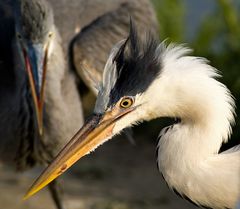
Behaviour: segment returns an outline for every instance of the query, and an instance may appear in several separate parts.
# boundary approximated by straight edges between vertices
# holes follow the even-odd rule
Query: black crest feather
[[[129,36],[119,49],[114,58],[113,61],[116,65],[117,75],[117,79],[115,84],[111,91],[109,105],[110,105],[118,101],[121,97],[126,96],[134,96],[139,93],[146,91],[147,89],[161,71],[161,67],[159,59],[156,55],[156,50],[158,46],[158,42],[149,34],[144,41],[139,38],[135,25],[130,20],[130,31]]]

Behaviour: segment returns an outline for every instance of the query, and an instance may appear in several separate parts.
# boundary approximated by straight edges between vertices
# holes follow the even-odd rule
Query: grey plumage
[[[103,71],[105,64],[113,45],[120,41],[124,39],[128,36],[129,28],[129,22],[130,16],[134,21],[138,28],[139,33],[141,37],[145,35],[146,28],[154,35],[158,34],[158,27],[157,20],[155,15],[154,10],[149,0],[135,0],[115,1],[113,0],[109,2],[116,2],[119,4],[118,7],[111,10],[100,16],[89,25],[85,26],[75,38],[73,41],[73,45],[72,49],[73,53],[73,62],[75,66],[77,72],[85,82],[87,86],[91,89],[97,94],[97,91],[93,87],[94,85],[92,80],[85,71],[88,70],[92,73],[99,83],[101,82],[102,78]]]
[[[81,53],[85,54],[86,58],[92,60],[88,50],[80,46],[91,46],[96,44],[95,49],[104,54],[106,53],[106,58],[103,62],[101,67],[104,67],[104,65],[112,46],[116,43],[124,38],[128,35],[129,15],[133,16],[142,32],[146,26],[150,28],[154,31],[157,31],[158,24],[154,10],[150,0],[86,0],[71,0],[71,2],[66,2],[66,0],[48,0],[51,4],[54,11],[54,17],[55,23],[62,37],[64,50],[68,50],[69,42],[77,33],[77,39],[75,43],[79,43],[81,45],[75,45],[76,50],[74,53],[78,52],[78,46],[82,49]],[[104,49],[108,49],[108,51],[100,50],[100,45],[98,42],[102,38],[107,45]],[[99,19],[101,19],[101,24],[96,24],[95,20]],[[82,33],[87,27],[88,30],[87,34]],[[108,35],[109,40],[104,38],[103,34]],[[113,36],[118,39],[111,43]],[[113,28],[118,28],[117,30],[109,31]],[[76,66],[80,65],[75,62]],[[94,39],[95,36],[98,39]],[[85,40],[85,43],[82,41]]]
[[[101,6],[98,10],[98,14],[109,11],[94,22],[95,14],[92,15],[89,20],[81,20],[85,23],[92,23],[83,29],[75,39],[73,44],[74,54],[74,59],[79,75],[82,68],[78,68],[86,61],[99,70],[96,76],[101,81],[101,68],[110,51],[108,51],[118,38],[120,41],[124,35],[128,33],[129,15],[130,13],[141,29],[150,24],[156,26],[156,20],[150,3],[146,0],[140,0],[143,6],[139,5],[137,1],[129,0],[131,1],[124,1],[110,2],[109,7]],[[1,60],[0,64],[2,73],[0,91],[1,97],[6,99],[0,101],[1,111],[1,145],[1,159],[7,160],[13,162],[16,156],[11,153],[17,153],[21,139],[14,136],[21,136],[20,127],[30,124],[33,126],[36,121],[30,121],[27,119],[24,123],[16,118],[21,118],[28,102],[22,99],[24,94],[30,96],[30,92],[26,89],[27,79],[24,69],[14,69],[13,54],[17,50],[12,50],[10,46],[16,44],[16,38],[12,6],[14,2],[9,0],[1,3],[0,7],[1,11],[1,26],[2,31],[0,41],[3,48],[1,51]],[[65,132],[75,132],[70,130],[75,128],[71,127],[76,124],[76,128],[80,125],[76,123],[69,124],[65,122],[70,120],[77,121],[78,114],[69,114],[68,109],[74,109],[79,112],[79,97],[75,85],[75,80],[72,73],[65,68],[65,64],[63,60],[56,57],[64,57],[61,47],[61,40],[55,27],[52,29],[56,32],[55,36],[56,46],[58,54],[52,54],[51,61],[49,61],[49,68],[54,68],[48,70],[46,81],[46,92],[44,120],[45,126],[45,132],[43,140],[50,151],[55,146],[57,151],[63,145],[70,134]],[[42,6],[39,10],[47,9],[44,16],[46,17],[47,11],[52,11],[46,1],[46,6]],[[29,38],[36,39],[32,36],[38,28],[33,28],[32,33],[24,34]],[[35,34],[42,34],[38,38],[42,40],[43,35],[47,32],[40,27],[40,32]],[[50,92],[54,89],[60,89],[64,87],[64,92],[58,91]],[[90,53],[90,47],[94,45],[95,53]],[[62,128],[55,124],[56,120],[65,128]],[[55,140],[63,141],[58,147]],[[29,10],[29,4],[27,7],[31,17],[32,10]],[[56,111],[64,111],[63,116]],[[50,23],[52,21],[51,16],[47,18],[51,20],[46,22]],[[81,10],[81,18],[85,12]],[[156,27],[152,27],[154,31],[157,31]],[[118,24],[119,31],[115,28]],[[145,18],[149,13],[149,19]],[[50,25],[44,28],[50,29]],[[64,95],[67,99],[61,99]],[[25,5],[27,1],[31,3],[33,2],[25,0]],[[28,22],[31,19],[25,18]],[[113,21],[109,22],[113,16]],[[52,102],[56,103],[53,107]],[[93,36],[97,36],[95,40]],[[33,107],[31,111],[33,115]],[[55,111],[51,110],[55,107]],[[29,127],[31,130],[35,128]],[[122,28],[119,24],[122,23]],[[20,57],[15,58],[20,60]],[[104,42],[108,43],[103,45]]]
[[[134,25],[131,24],[130,30],[130,34],[128,38],[124,44],[120,48],[120,49],[114,58],[113,62],[116,66],[117,75],[117,79],[115,84],[111,90],[110,96],[110,100],[108,106],[114,104],[122,97],[126,95],[133,96],[146,91],[147,89],[156,78],[161,70],[159,60],[155,52],[158,46],[157,42],[150,36],[146,39],[148,39],[145,44],[140,42]],[[126,47],[129,47],[127,52]]]
[[[94,82],[88,83],[88,78],[81,67],[87,63],[92,71],[90,73],[94,75],[97,82],[101,81],[102,68],[114,43],[123,39],[128,30],[129,12],[141,29],[149,25],[157,26],[153,10],[148,0],[108,0],[103,3],[96,0],[85,1],[81,0],[72,1],[67,7],[64,1],[51,0],[56,18],[54,18],[51,7],[46,0],[8,0],[0,2],[0,69],[1,73],[0,80],[0,161],[6,164],[15,164],[19,170],[26,170],[38,163],[45,164],[50,161],[82,124],[83,116],[79,92],[77,88],[78,78],[77,74],[81,76],[88,86],[93,89]],[[42,81],[41,67],[36,58],[39,49],[45,50],[45,46],[50,46],[48,51],[49,55],[46,64],[46,76],[44,92],[43,125],[43,136],[38,133],[38,123],[28,76],[26,72],[26,56],[27,52],[33,61],[33,66],[39,69],[33,76],[36,81],[36,89],[41,89]],[[65,61],[67,49],[76,27],[80,27],[80,32],[73,41],[70,50],[77,73],[70,71]],[[59,35],[54,19],[63,36],[63,45]],[[41,92],[37,92],[37,97],[41,97]]]
[[[240,209],[240,201],[238,201],[238,203],[236,207],[236,209]]]
[[[53,17],[53,12],[51,7],[48,2],[44,1],[45,0],[38,1],[20,0],[16,0],[14,7],[14,12],[15,20],[19,23],[15,25],[17,26],[17,33],[19,29],[19,32],[23,35],[25,39],[30,40],[34,42],[40,42],[44,40],[53,26],[54,22]]]
[[[1,69],[4,74],[1,78],[9,82],[1,82],[1,97],[6,99],[1,99],[1,127],[0,131],[1,141],[1,158],[12,162],[16,159],[22,163],[21,157],[25,157],[25,164],[18,167],[22,170],[29,166],[33,166],[34,163],[42,159],[41,153],[34,149],[33,141],[39,142],[36,125],[36,121],[33,117],[34,113],[33,105],[31,99],[31,95],[22,57],[18,50],[13,19],[9,25],[10,32],[12,39],[8,37],[3,51],[8,52],[1,56]],[[75,78],[71,72],[67,70],[64,60],[64,55],[61,46],[61,41],[56,29],[53,24],[51,28],[55,34],[54,40],[54,48],[53,52],[49,58],[47,65],[48,70],[46,79],[46,83],[44,121],[44,135],[40,141],[47,147],[47,151],[54,155],[66,142],[67,138],[71,136],[77,129],[79,123],[82,124],[82,116],[80,98],[76,86]],[[23,40],[34,41],[30,38],[35,34],[34,30],[29,30],[24,26],[25,30],[28,31],[27,37],[22,37]],[[72,124],[64,123],[67,119],[75,122]],[[25,156],[16,156],[11,153],[21,153]],[[11,5],[6,5],[12,13]],[[24,1],[30,3],[27,8],[32,4],[32,1]],[[42,27],[39,28],[40,32],[36,34],[41,34]],[[25,141],[24,146],[20,141]],[[18,150],[21,145],[23,150]],[[44,41],[41,37],[38,41]],[[68,112],[68,108],[72,110],[72,112]],[[27,22],[21,22],[19,23],[27,24]],[[49,10],[49,6],[44,7]],[[2,18],[3,22],[7,18]],[[8,17],[6,13],[4,17]],[[43,1],[36,1],[39,2],[47,2]],[[11,44],[13,48],[11,50]]]
[[[114,58],[117,54],[121,46],[126,43],[126,40],[122,40],[114,46],[111,52],[108,60],[105,66],[103,75],[102,82],[99,84],[97,101],[96,102],[95,107],[95,111],[96,113],[100,113],[107,109],[107,106],[109,102],[110,97],[109,96],[111,90],[114,86],[116,82],[117,76],[117,71],[116,66],[113,61]]]
[[[83,121],[83,117],[80,98],[76,83],[75,78],[72,72],[68,70],[61,45],[61,40],[52,18],[52,11],[45,0],[37,0],[31,1],[26,0],[14,2],[9,1],[0,3],[0,9],[2,12],[0,18],[1,26],[0,42],[2,47],[0,55],[0,68],[1,72],[0,81],[0,118],[0,159],[3,164],[13,164],[21,171],[34,166],[36,164],[47,164],[63,146],[67,141],[68,138],[72,136]],[[39,72],[32,71],[33,77],[37,84],[36,88],[40,88],[38,81],[43,81],[41,77],[44,66],[47,68],[45,86],[45,91],[43,115],[43,134],[39,135],[36,114],[34,107],[33,96],[30,87],[29,79],[27,72],[26,59],[33,60],[32,69],[36,68]],[[52,195],[59,209],[64,208],[61,204],[57,193],[52,184],[50,187]],[[41,51],[34,51],[34,46],[43,46],[44,56],[37,57]],[[38,58],[41,60],[46,60],[46,64],[37,63]],[[46,51],[51,44],[51,53]],[[32,17],[35,13],[38,20]],[[49,37],[50,32],[53,36]],[[72,123],[66,122],[67,121],[72,121]]]
[[[130,31],[129,36],[127,39],[120,42],[113,48],[108,60],[104,69],[103,79],[101,87],[98,93],[97,101],[95,107],[95,112],[99,113],[101,112],[105,112],[107,108],[113,106],[121,98],[125,96],[135,96],[145,91],[151,84],[160,73],[161,69],[161,64],[156,54],[156,50],[158,47],[158,45],[154,38],[150,35],[146,36],[144,41],[139,39],[138,35],[136,31],[136,27],[131,21],[130,26]]]

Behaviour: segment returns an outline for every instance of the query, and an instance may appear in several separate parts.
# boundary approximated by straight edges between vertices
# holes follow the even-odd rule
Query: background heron
[[[102,72],[107,59],[109,53],[101,53],[104,52],[110,52],[113,43],[120,41],[120,37],[125,37],[128,35],[129,25],[129,21],[130,15],[138,24],[139,30],[142,36],[146,28],[149,28],[150,32],[156,36],[158,35],[158,27],[154,10],[149,4],[149,0],[142,0],[138,1],[132,0],[128,2],[120,1],[120,4],[118,8],[101,16],[94,20],[91,24],[86,27],[82,28],[79,34],[73,39],[70,50],[71,51],[72,59],[73,64],[81,78],[84,80],[86,85],[96,94],[99,89],[95,88],[96,83],[100,83],[102,78]]]
[[[2,98],[0,103],[1,115],[0,141],[1,145],[0,155],[2,162],[16,163],[17,170],[24,170],[33,166],[37,163],[46,164],[66,142],[66,138],[72,135],[77,128],[77,126],[83,122],[83,117],[80,99],[75,79],[73,73],[67,69],[58,32],[54,24],[53,13],[50,6],[46,1],[42,0],[28,1],[30,0],[21,0],[13,2],[1,3],[1,8],[3,11],[1,19],[1,35],[0,39],[3,47],[1,51],[1,70],[0,93]],[[62,208],[58,195],[53,187],[49,186],[58,208]],[[64,124],[70,118],[74,120],[74,124]]]
[[[77,74],[67,68],[64,52],[67,52],[67,45],[70,41],[70,37],[74,34],[76,25],[68,24],[67,30],[69,29],[68,33],[64,34],[64,45],[62,46],[60,37],[54,22],[53,11],[47,1],[43,0],[19,0],[17,1],[5,1],[0,3],[0,27],[1,31],[0,36],[1,49],[0,56],[0,68],[2,74],[0,80],[0,94],[1,98],[0,105],[0,114],[1,118],[0,125],[0,153],[1,161],[5,164],[11,163],[16,165],[18,170],[25,170],[33,166],[38,163],[43,164],[47,164],[66,142],[66,140],[74,134],[83,121],[83,117],[80,98],[76,80],[78,79]],[[126,19],[121,20],[124,14],[127,18],[131,12],[139,9],[139,2],[133,0],[117,1],[117,4],[109,3],[103,5],[96,1],[89,1],[91,4],[96,3],[96,7],[90,8],[97,12],[86,10],[74,10],[70,15],[78,13],[79,17],[80,33],[78,38],[84,38],[86,34],[81,32],[81,28],[85,27],[84,31],[90,31],[87,35],[92,37],[85,43],[84,48],[81,46],[76,47],[74,54],[78,51],[87,55],[85,59],[89,64],[93,64],[107,57],[108,52],[106,48],[111,46],[117,39],[122,39],[125,33],[127,33]],[[136,13],[137,15],[152,12],[148,19],[152,24],[156,24],[156,20],[150,3],[146,0],[141,1],[144,5],[144,9]],[[92,53],[92,51],[87,51],[93,42],[97,53],[101,50],[101,55],[97,59],[88,61],[89,57],[88,53]],[[104,28],[106,35],[101,37],[102,39],[95,37],[99,34],[90,28],[96,26],[101,29],[101,25],[98,25],[99,22],[109,26]],[[108,30],[112,30],[112,24],[123,24],[118,31],[112,32],[113,38],[108,36]],[[121,11],[121,15],[115,22],[108,22],[112,19],[105,18],[113,13],[118,18],[118,11]],[[57,196],[57,193],[52,190],[58,208],[62,207]],[[78,8],[85,5],[84,1],[75,1],[75,5],[77,4]],[[66,18],[73,18],[73,16],[69,16],[69,10],[65,11]],[[107,39],[107,43],[102,48],[102,43]],[[136,18],[140,25],[141,18]],[[93,21],[98,17],[98,21]],[[143,20],[142,24],[147,24]],[[59,5],[64,2],[58,2]],[[82,16],[84,19],[81,23]],[[101,75],[97,75],[100,79]]]
[[[235,208],[240,194],[240,145],[236,146],[222,153],[218,153],[222,143],[227,141],[231,133],[231,125],[234,121],[234,101],[227,87],[215,79],[219,76],[216,70],[208,64],[205,59],[188,55],[190,50],[184,46],[171,44],[167,47],[164,42],[159,45],[151,38],[144,43],[140,42],[134,27],[131,27],[129,38],[118,43],[113,49],[105,66],[103,80],[99,87],[99,91],[93,115],[77,133],[36,181],[24,198],[27,198],[46,185],[65,171],[80,158],[92,151],[125,128],[146,120],[148,121],[160,117],[168,117],[177,118],[176,122],[172,125],[163,129],[160,134],[157,149],[157,165],[169,187],[181,196],[186,198],[197,205],[213,208]]]

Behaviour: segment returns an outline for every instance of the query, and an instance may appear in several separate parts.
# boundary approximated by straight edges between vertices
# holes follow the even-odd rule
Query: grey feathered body
[[[12,46],[15,38],[13,16],[11,9],[12,0],[7,0],[0,3],[0,44],[1,48],[0,53],[0,157],[1,162],[17,162],[21,170],[40,161],[46,161],[50,155],[55,155],[59,150],[72,136],[82,124],[82,118],[81,105],[75,79],[78,73],[81,77],[93,91],[94,85],[83,71],[86,69],[81,67],[86,64],[95,76],[97,81],[101,81],[103,68],[112,47],[117,42],[125,38],[129,30],[129,21],[130,15],[142,33],[147,28],[152,29],[155,34],[158,30],[156,17],[152,6],[149,0],[108,0],[104,1],[94,0],[74,0],[67,4],[64,0],[49,0],[54,10],[54,18],[63,40],[62,44],[55,30],[56,35],[53,52],[48,62],[46,78],[44,111],[43,122],[44,126],[43,128],[44,132],[43,137],[39,139],[36,126],[36,120],[34,116],[34,110],[29,87],[27,75],[24,69],[19,68],[20,63],[14,67],[13,58],[14,53],[17,54]],[[65,61],[67,57],[67,50],[71,39],[75,35],[77,30],[80,31],[75,38],[70,49],[73,56],[72,61],[75,66],[77,74],[74,74],[69,70]],[[18,57],[14,57],[17,59],[22,60]]]
[[[74,75],[67,67],[61,45],[61,41],[56,29],[55,36],[53,46],[53,52],[48,60],[47,67],[45,94],[44,115],[43,113],[44,129],[43,136],[39,137],[37,126],[28,78],[24,67],[23,59],[16,50],[18,46],[14,34],[14,25],[11,14],[11,9],[9,5],[0,5],[2,10],[5,12],[1,18],[1,27],[7,27],[8,34],[1,33],[1,41],[5,53],[0,53],[0,68],[1,72],[0,83],[0,159],[1,163],[17,163],[17,167],[21,170],[33,165],[38,162],[45,163],[60,150],[67,141],[77,130],[83,124],[83,117],[80,98]]]
[[[154,9],[150,1],[148,0],[122,0],[118,1],[114,0],[108,0],[112,9],[104,14],[98,17],[90,24],[82,28],[80,32],[75,38],[73,42],[73,61],[76,68],[77,72],[85,82],[88,87],[94,91],[94,83],[86,71],[90,71],[91,74],[94,75],[94,79],[100,83],[102,79],[103,70],[107,59],[111,50],[113,45],[127,37],[129,32],[129,23],[130,18],[136,23],[140,36],[143,37],[146,35],[146,31],[151,32],[151,34],[157,37],[158,35],[158,24]],[[113,5],[115,1],[115,8]]]

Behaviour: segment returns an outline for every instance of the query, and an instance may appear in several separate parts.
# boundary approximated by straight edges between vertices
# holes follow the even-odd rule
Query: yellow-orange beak
[[[24,60],[25,62],[25,66],[28,76],[34,105],[35,109],[38,127],[39,133],[41,136],[43,133],[43,113],[44,93],[45,81],[46,73],[47,53],[47,49],[43,49],[45,48],[38,44],[28,46],[27,50],[23,49]]]
[[[24,197],[25,200],[37,192],[48,184],[64,172],[69,168],[77,161],[81,158],[113,136],[113,132],[112,132],[116,122],[121,118],[135,109],[134,107],[123,110],[118,108],[114,108],[110,111],[105,113],[104,115],[100,114],[96,114],[91,117],[76,134],[62,150],[53,161],[46,169],[38,178],[31,187]]]

